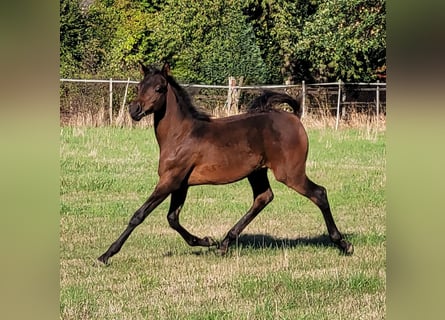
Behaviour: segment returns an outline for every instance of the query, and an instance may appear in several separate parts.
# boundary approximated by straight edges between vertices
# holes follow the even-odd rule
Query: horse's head
[[[170,67],[166,62],[161,70],[151,67],[146,67],[141,62],[141,68],[144,76],[142,80],[138,85],[138,91],[137,96],[130,104],[129,108],[130,114],[133,120],[138,121],[145,116],[161,109],[165,105],[167,89],[167,77],[170,73]]]

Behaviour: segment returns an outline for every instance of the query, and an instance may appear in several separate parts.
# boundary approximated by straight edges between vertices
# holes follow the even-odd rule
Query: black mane
[[[175,91],[176,95],[178,99],[178,102],[181,108],[192,115],[192,117],[199,120],[210,121],[210,116],[209,114],[193,105],[192,100],[190,96],[183,87],[180,86],[177,82],[172,76],[168,76],[167,79],[168,83],[172,86]]]

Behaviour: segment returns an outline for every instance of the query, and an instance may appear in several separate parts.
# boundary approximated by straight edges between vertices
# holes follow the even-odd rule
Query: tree
[[[82,63],[83,55],[83,51],[82,46],[85,39],[84,32],[86,26],[84,17],[83,17],[78,0],[61,0],[60,3],[60,75],[68,77],[76,73]]]
[[[137,61],[142,60],[144,51],[148,46],[147,23],[150,13],[148,13],[147,4],[142,1],[120,0],[96,0],[90,7],[88,11],[88,20],[87,24],[88,40],[84,52],[84,65],[86,70],[97,75],[106,76],[127,76],[129,71],[134,71]]]
[[[129,72],[136,76],[137,62],[143,59],[145,53],[150,47],[147,22],[152,14],[161,8],[164,1],[160,0],[149,1],[143,0],[138,1],[126,0],[94,0],[90,1],[72,0],[61,0],[60,15],[60,26],[61,40],[60,53],[61,65],[60,72],[62,76],[107,77],[128,76]],[[84,4],[84,8],[80,8],[79,1]]]
[[[341,79],[345,81],[371,81],[376,79],[376,70],[386,65],[385,0],[328,0],[320,2],[316,11],[306,22],[303,27],[302,34],[295,48],[295,56],[299,59],[298,64],[308,68],[312,76],[312,80],[319,81],[329,81]]]
[[[228,76],[243,77],[247,83],[282,83],[286,80],[330,81],[340,79],[344,81],[371,81],[375,79],[377,71],[386,68],[385,0],[300,0],[296,1],[282,0],[204,0],[199,2],[184,0],[61,0],[60,13],[60,47],[61,75],[66,77],[70,76],[119,77],[138,76],[137,62],[158,63],[167,60],[171,63],[175,73],[182,81],[225,84]],[[79,1],[90,4],[85,9],[79,8]]]
[[[243,10],[248,17],[248,21],[253,27],[261,54],[267,66],[270,73],[271,82],[276,83],[282,83],[286,80],[291,80],[295,72],[292,63],[293,52],[300,35],[302,22],[306,14],[306,10],[302,10],[302,4],[306,1],[267,0],[258,0],[248,2]]]
[[[229,76],[244,76],[246,82],[257,83],[263,83],[269,80],[267,67],[262,59],[260,52],[255,40],[255,35],[252,28],[247,21],[241,10],[241,1],[206,0],[199,2],[192,2],[185,0],[170,0],[163,10],[158,12],[155,18],[151,21],[150,26],[153,31],[150,35],[154,50],[147,55],[148,60],[155,61],[166,59],[170,60],[179,78],[187,79],[187,81],[220,84],[225,84]]]

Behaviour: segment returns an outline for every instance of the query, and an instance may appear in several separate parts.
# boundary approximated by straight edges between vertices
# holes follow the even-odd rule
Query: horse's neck
[[[155,112],[154,117],[154,123],[157,140],[160,146],[165,143],[172,144],[179,143],[178,138],[184,135],[182,134],[187,131],[192,122],[190,115],[186,114],[180,107],[172,87],[168,85],[166,104],[162,110]]]

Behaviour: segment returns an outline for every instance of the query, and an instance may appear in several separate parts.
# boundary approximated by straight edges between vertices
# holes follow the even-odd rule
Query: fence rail
[[[181,84],[193,97],[198,106],[208,110],[214,114],[232,114],[243,110],[248,102],[262,90],[282,90],[293,96],[303,93],[303,117],[309,113],[324,113],[335,117],[335,128],[337,129],[341,119],[346,119],[351,112],[360,112],[375,116],[378,120],[382,114],[386,114],[386,83],[382,82],[366,83],[362,82],[350,83],[338,82],[306,84],[304,81],[298,84],[274,85],[237,85],[235,78],[229,78],[228,85]],[[105,123],[121,125],[125,118],[125,108],[128,96],[134,95],[134,88],[139,81],[111,79],[106,80],[88,79],[60,79],[60,100],[61,122],[65,122],[61,119],[80,112],[101,112]]]

